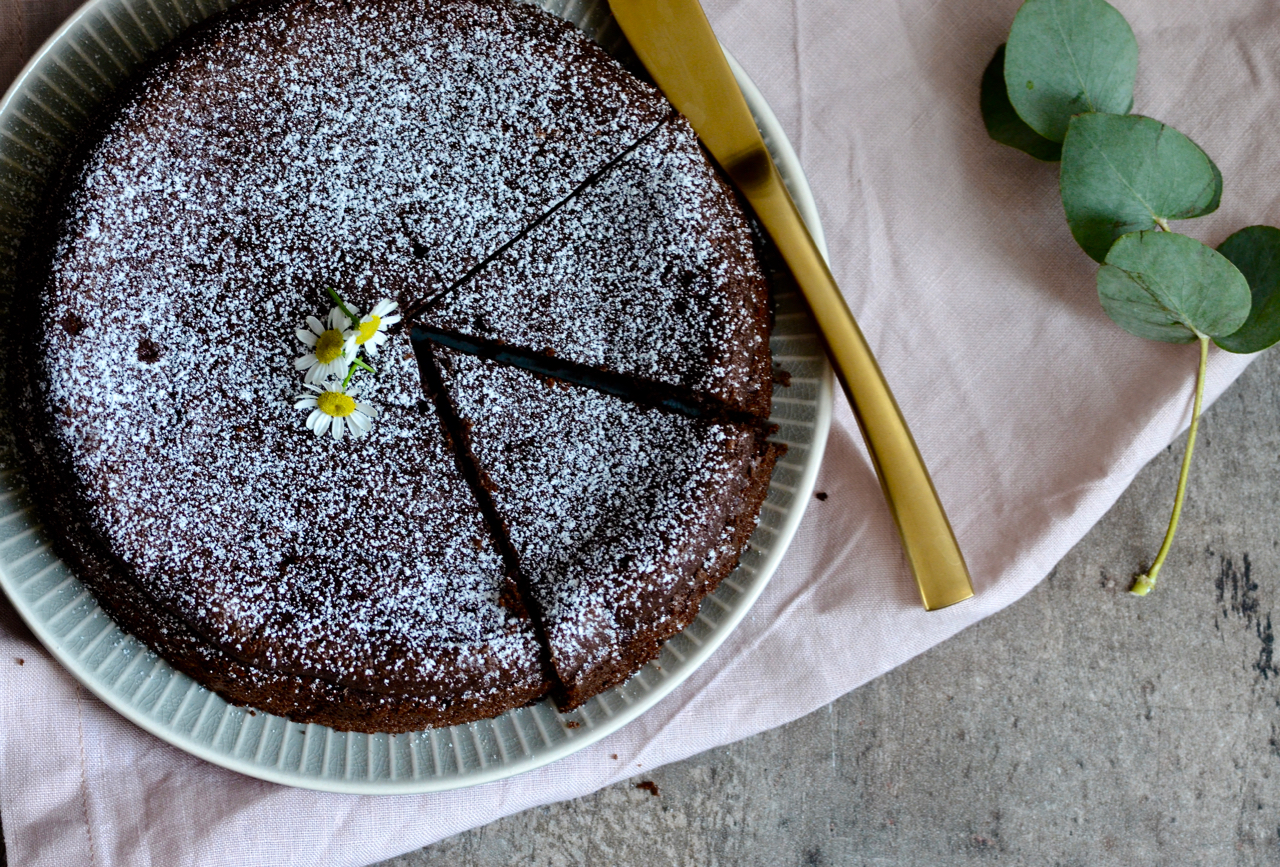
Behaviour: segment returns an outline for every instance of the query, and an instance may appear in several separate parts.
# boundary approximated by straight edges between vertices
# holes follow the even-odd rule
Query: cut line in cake
[[[749,219],[709,162],[688,122],[677,115],[607,168],[576,194],[415,315],[416,324],[437,333],[452,333],[480,344],[542,355],[695,396],[700,403],[767,418],[772,385],[768,345],[768,287],[762,275]]]

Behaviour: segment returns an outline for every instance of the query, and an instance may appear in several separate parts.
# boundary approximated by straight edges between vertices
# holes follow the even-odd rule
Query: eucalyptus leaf
[[[1256,352],[1280,339],[1280,229],[1255,225],[1235,234],[1216,251],[1191,238],[1170,232],[1169,221],[1199,216],[1217,210],[1223,191],[1222,175],[1209,157],[1184,135],[1152,119],[1130,116],[1138,54],[1133,32],[1118,11],[1102,0],[1026,0],[1016,17],[1007,44],[997,51],[983,78],[980,104],[990,137],[1045,160],[1045,141],[1061,142],[1060,193],[1072,234],[1090,256],[1104,263],[1097,273],[1098,296],[1107,314],[1124,329],[1140,337],[1174,343],[1196,343],[1199,357],[1190,425],[1170,520],[1161,547],[1148,568],[1134,577],[1131,594],[1149,594],[1171,550],[1185,500],[1204,393],[1211,339],[1229,351]],[[995,79],[1003,54],[1004,100]]]
[[[1087,254],[1101,263],[1115,239],[1125,234],[1154,228],[1169,220],[1197,217],[1217,210],[1222,194],[1222,176],[1212,161],[1191,139],[1164,124],[1143,116],[1090,113],[1072,118],[1064,144],[1060,180],[1063,205],[1072,234]]]
[[[1238,353],[1249,353],[1261,351],[1280,341],[1280,229],[1268,226],[1250,226],[1232,235],[1218,247],[1218,251],[1233,263],[1245,277],[1250,287],[1252,298],[1252,307],[1248,318],[1242,327],[1231,334],[1214,339],[1217,345],[1226,350]]]
[[[1038,134],[1054,142],[1063,142],[1071,116],[1085,112],[1127,113],[1132,109],[1139,50],[1130,25],[1116,9],[1102,0],[1028,0],[1017,13],[1009,35],[1004,72],[1009,98],[1018,115]]]
[[[1005,45],[1000,45],[983,75],[980,94],[981,111],[988,134],[994,140],[1022,151],[1041,161],[1055,162],[1060,159],[1062,144],[1048,140],[1033,130],[1018,116],[1009,99],[1004,77]]]
[[[1251,306],[1249,285],[1243,274],[1223,255],[1196,240],[1174,232],[1144,231],[1124,235],[1114,243],[1096,277],[1100,300],[1107,314],[1126,331],[1144,338],[1174,343],[1188,343],[1203,335],[1216,338],[1234,333],[1247,319]]]

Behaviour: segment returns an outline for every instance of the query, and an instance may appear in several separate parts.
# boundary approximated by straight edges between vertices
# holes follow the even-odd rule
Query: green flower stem
[[[1153,216],[1153,220],[1162,231],[1167,232],[1171,231],[1170,227],[1166,219],[1157,216]]]
[[[371,373],[376,373],[376,369],[364,362],[358,357],[353,359],[352,365],[343,381],[342,386],[344,392],[359,368]]]
[[[327,290],[341,311],[350,319],[354,326],[359,324],[359,318],[348,308],[339,294],[331,286]]]
[[[1197,334],[1200,353],[1192,416],[1171,519],[1162,545],[1151,567],[1146,573],[1136,576],[1129,593],[1144,597],[1153,589],[1159,572],[1171,548],[1185,498],[1190,466],[1196,438],[1202,403],[1210,338],[1202,334]]]

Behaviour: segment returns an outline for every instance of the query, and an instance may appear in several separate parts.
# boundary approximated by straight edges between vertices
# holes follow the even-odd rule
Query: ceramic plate
[[[0,478],[0,584],[35,635],[76,678],[111,707],[154,735],[210,762],[268,781],[334,792],[395,794],[444,790],[492,781],[538,767],[587,746],[626,724],[667,695],[712,654],[744,616],[780,562],[811,497],[831,418],[832,374],[808,314],[794,292],[776,293],[777,324],[771,344],[775,360],[792,374],[790,384],[775,391],[773,421],[789,450],[775,471],[759,525],[739,566],[703,604],[695,623],[666,643],[660,657],[623,685],[607,691],[572,713],[560,715],[549,701],[470,724],[398,735],[346,733],[235,707],[178,672],[113,623],[67,567],[52,554],[8,454]],[[16,253],[53,169],[90,116],[151,54],[196,22],[232,4],[223,0],[93,0],[68,20],[28,64],[0,105],[0,307],[11,297]],[[812,196],[793,151],[757,89],[731,57],[730,62],[770,148],[820,246],[822,235]],[[537,4],[571,21],[631,66],[635,63],[603,0],[542,0]]]

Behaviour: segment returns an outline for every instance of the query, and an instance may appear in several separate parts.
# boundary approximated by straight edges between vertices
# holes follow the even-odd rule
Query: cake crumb
[[[815,493],[815,497],[817,500],[825,502],[829,498],[827,492],[821,491]]]
[[[24,659],[19,657],[20,658],[16,658],[16,661],[17,665],[21,666],[25,665],[25,661]]]
[[[86,325],[84,320],[80,316],[73,312],[69,312],[59,320],[60,324],[66,333],[71,336],[77,336],[82,333]]]
[[[571,729],[576,729],[581,727],[582,723],[578,721],[573,720],[569,720],[564,723],[565,727]]]
[[[138,342],[136,355],[139,361],[149,364],[156,363],[160,357],[160,350],[158,345],[154,341],[149,338],[144,337]]]
[[[635,788],[647,791],[651,795],[654,797],[660,797],[660,790],[656,783],[652,781],[643,781],[634,785]]]
[[[610,757],[613,760],[617,760],[619,756],[615,753],[616,754],[611,754]]]

